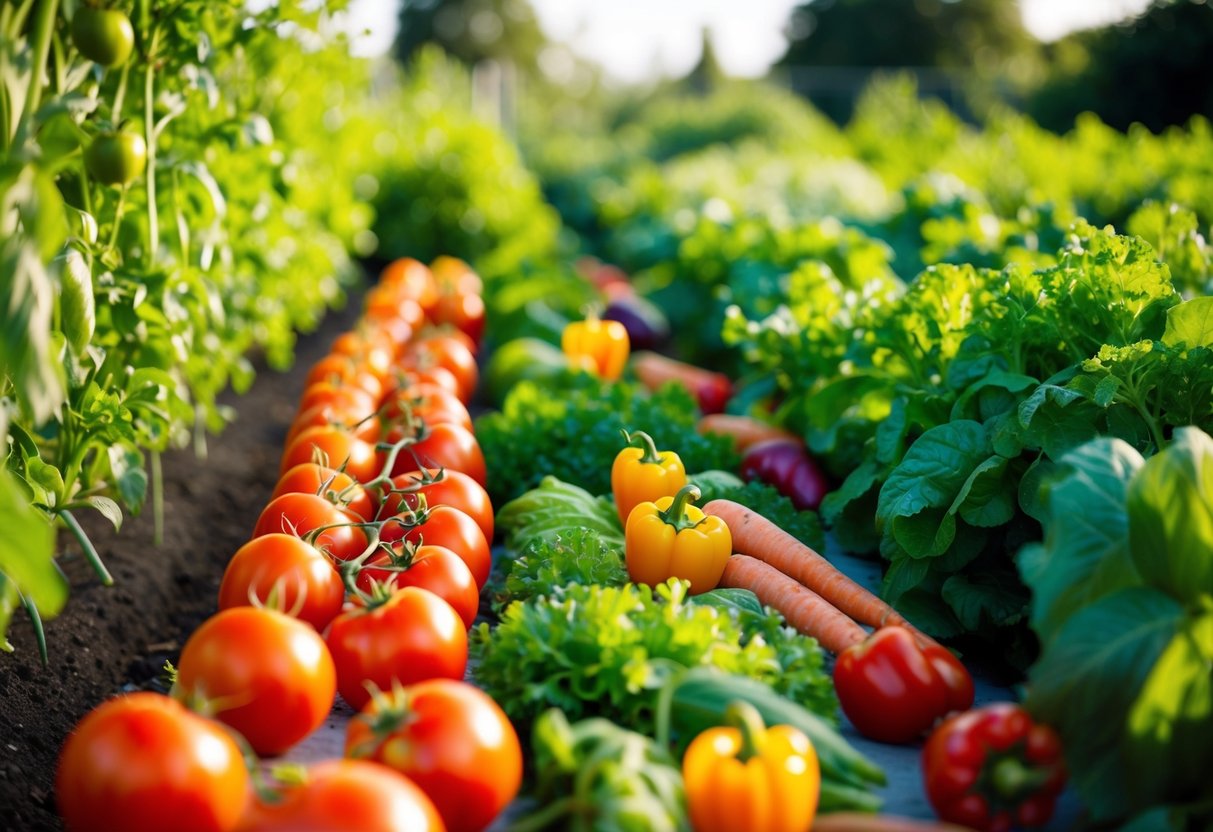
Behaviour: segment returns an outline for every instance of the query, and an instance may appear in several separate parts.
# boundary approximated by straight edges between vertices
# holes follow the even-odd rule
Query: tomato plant
[[[383,422],[394,427],[415,419],[427,425],[446,423],[456,424],[470,432],[473,426],[467,407],[449,390],[433,383],[417,383],[396,390],[385,399],[382,414]],[[389,434],[388,442],[393,441]]]
[[[316,630],[306,623],[273,610],[245,606],[223,610],[204,622],[187,641],[181,653],[174,696],[187,702],[199,704],[242,735],[259,755],[280,755],[314,731],[329,714],[336,694],[336,674],[333,660]]]
[[[424,370],[430,367],[442,367],[454,374],[458,383],[458,397],[464,402],[468,401],[475,389],[479,375],[474,353],[467,340],[450,334],[432,336],[414,343],[406,350],[402,363],[402,368]]]
[[[354,709],[361,709],[370,699],[367,683],[381,690],[389,690],[394,683],[409,684],[433,678],[462,679],[466,669],[468,650],[467,629],[451,605],[433,593],[416,587],[405,587],[397,590],[385,600],[349,609],[333,621],[325,638],[337,669],[337,686],[342,696]]]
[[[393,493],[388,493],[383,502],[382,516],[390,516],[404,509],[418,510],[423,496],[428,507],[447,506],[460,510],[475,520],[488,542],[492,541],[495,529],[494,511],[488,494],[483,486],[465,473],[453,470],[428,468],[402,473],[392,478]]]
[[[367,545],[366,535],[358,524],[362,522],[352,511],[340,509],[320,495],[303,493],[285,493],[271,500],[259,517],[252,534],[254,538],[269,534],[282,533],[308,539],[313,545],[340,560],[350,560],[361,554]]]
[[[402,773],[421,787],[434,803],[449,832],[482,832],[517,794],[522,778],[522,753],[517,735],[503,711],[486,693],[462,681],[435,679],[390,691],[376,697],[348,724],[345,745],[346,756],[374,760]]]
[[[398,545],[389,553],[381,553],[370,559],[359,572],[357,586],[365,592],[373,592],[373,582],[390,583],[397,587],[413,586],[430,591],[450,604],[467,628],[471,628],[479,608],[479,587],[467,564],[451,550],[438,545],[404,546]]]
[[[320,633],[340,613],[345,597],[345,588],[341,577],[330,560],[315,547],[295,536],[275,533],[254,538],[239,549],[228,563],[220,585],[218,605],[220,610],[243,606],[265,606],[276,609],[311,625]]]
[[[67,738],[60,753],[55,782],[55,800],[69,832],[109,832],[117,828],[131,832],[159,832],[170,829],[185,832],[228,832],[235,829],[251,794],[250,781],[241,752],[225,727],[188,711],[173,699],[154,693],[137,693],[108,700],[86,715]]]
[[[271,495],[271,500],[288,493],[318,494],[335,505],[342,505],[364,520],[374,520],[376,505],[369,492],[345,473],[310,461],[292,467],[281,476]]]
[[[125,185],[143,173],[147,162],[147,145],[142,135],[124,130],[99,133],[84,151],[84,160],[90,173],[97,181],[109,185]]]
[[[82,5],[71,19],[71,32],[73,44],[86,57],[106,67],[118,66],[126,62],[133,51],[135,40],[134,29],[129,18],[121,11],[113,9],[100,9]]]
[[[491,549],[489,543],[480,527],[474,519],[459,509],[446,505],[438,505],[421,512],[398,515],[399,520],[389,520],[382,528],[380,534],[381,540],[388,542],[404,540],[417,545],[425,544],[442,546],[456,553],[468,566],[476,580],[477,586],[482,588],[487,581],[491,568]]]
[[[280,466],[280,473],[284,473],[294,466],[319,460],[328,467],[342,468],[350,477],[360,482],[366,482],[376,477],[381,467],[374,445],[354,435],[347,430],[333,425],[318,425],[302,429],[286,448]]]
[[[415,426],[416,432],[410,435],[416,439],[409,447],[410,452],[397,455],[390,473],[394,477],[413,469],[419,462],[428,467],[439,467],[464,473],[483,487],[487,480],[487,470],[482,450],[474,435],[468,430],[456,424],[444,422],[432,425],[424,424]],[[403,429],[395,428],[388,431],[386,441],[394,443],[407,436]],[[381,460],[381,468],[385,466],[386,460]]]

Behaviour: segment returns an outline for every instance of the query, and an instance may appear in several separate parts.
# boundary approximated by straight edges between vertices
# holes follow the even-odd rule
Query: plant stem
[[[146,188],[147,192],[148,239],[148,247],[145,257],[145,263],[150,267],[154,265],[159,241],[159,234],[156,192],[156,138],[154,112],[155,74],[155,61],[154,57],[157,35],[153,34],[151,47],[149,53],[145,79],[144,101],[145,111],[145,138],[147,146]]]
[[[55,20],[58,8],[58,0],[44,0],[38,5],[35,27],[34,52],[25,106],[22,112],[16,135],[16,144],[20,144],[24,138],[30,122],[41,101],[42,89],[42,75],[47,62]]]
[[[150,455],[150,463],[152,482],[153,512],[153,543],[158,546],[163,543],[164,519],[164,507],[163,484],[161,460],[161,453],[157,450],[151,450]]]
[[[49,661],[44,627],[39,611],[34,603],[24,593],[19,593],[23,605],[30,619],[33,628],[43,668],[48,667]]]
[[[115,209],[115,215],[111,231],[110,237],[107,243],[107,250],[112,250],[116,247],[118,233],[122,216],[124,210],[127,191],[127,186],[124,185],[120,192],[118,202]]]
[[[93,544],[69,510],[64,509],[58,513],[69,530],[80,544],[85,555],[105,586],[112,586],[115,582],[101,559]]]

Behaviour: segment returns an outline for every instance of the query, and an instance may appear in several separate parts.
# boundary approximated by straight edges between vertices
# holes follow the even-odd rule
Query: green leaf
[[[0,572],[0,651],[11,652],[15,649],[5,636],[15,610],[21,605],[20,595],[15,584]]]
[[[1133,587],[1102,597],[1070,617],[1052,641],[1044,646],[1041,658],[1031,672],[1027,705],[1033,715],[1059,729],[1075,785],[1095,818],[1119,817],[1130,812],[1128,773],[1118,750],[1127,729],[1127,715],[1159,657],[1180,628],[1184,610],[1174,600],[1151,588]]]
[[[1213,296],[1203,296],[1191,299],[1171,308],[1167,311],[1166,326],[1161,340],[1169,346],[1183,345],[1189,349],[1200,346],[1213,346]]]
[[[67,598],[68,584],[53,562],[55,539],[54,530],[45,513],[31,506],[11,472],[0,469],[0,528],[5,532],[0,537],[0,569],[16,586],[19,591],[33,602],[44,617],[52,617],[59,612]]]
[[[971,384],[956,401],[952,410],[952,419],[973,418],[983,421],[1007,408],[1001,407],[992,408],[989,404],[970,407],[970,403],[975,399],[981,398],[981,394],[996,391],[1013,394],[1017,394],[1040,384],[1038,380],[1029,376],[1000,369],[995,370]],[[1008,405],[1015,399],[1002,399],[1001,403]]]
[[[943,554],[956,538],[957,526],[955,513],[934,508],[927,508],[914,515],[906,516],[895,516],[890,525],[894,538],[913,558],[935,557]]]
[[[1033,592],[1030,623],[1047,646],[1059,627],[1080,608],[1107,594],[1141,582],[1129,554],[1128,537],[1129,520],[1125,502],[1129,481],[1145,461],[1136,451],[1118,439],[1098,439],[1065,456],[1059,465],[1064,474],[1052,483],[1044,502],[1047,507],[1046,539],[1036,558],[1021,561],[1021,575]]]
[[[909,557],[900,557],[893,560],[883,578],[880,595],[891,605],[897,606],[900,599],[906,592],[915,588],[925,580],[930,570],[930,562],[924,559]]]
[[[26,481],[39,492],[39,501],[51,506],[55,505],[64,496],[65,486],[62,475],[58,468],[46,462],[39,457],[32,457],[26,461]]]
[[[123,514],[121,509],[117,502],[110,498],[98,495],[86,497],[85,501],[110,521],[116,531],[120,530],[123,519]]]
[[[880,492],[877,513],[878,522],[889,523],[896,517],[911,517],[929,507],[945,508],[951,505],[970,474],[989,454],[985,431],[981,424],[970,420],[961,420],[932,428],[923,434],[909,449],[899,465],[893,470]]]
[[[1195,427],[1178,430],[1171,444],[1165,451],[1147,461],[1129,485],[1127,500],[1130,550],[1133,560],[1145,582],[1187,602],[1213,596],[1213,439]]]
[[[1010,626],[1022,620],[1028,596],[1016,583],[1011,575],[1000,573],[954,574],[944,582],[941,594],[943,599],[955,613],[962,626],[969,631],[977,631],[987,625],[994,628]]]
[[[949,510],[952,514],[959,511],[960,517],[971,525],[981,527],[993,527],[1003,525],[1014,517],[1016,503],[1013,477],[1009,476],[1009,459],[996,455],[986,459],[973,470]]]
[[[125,445],[119,444],[110,446],[107,451],[113,478],[113,485],[123,505],[137,515],[146,497],[148,481],[147,473],[143,466],[143,456],[138,450]]]

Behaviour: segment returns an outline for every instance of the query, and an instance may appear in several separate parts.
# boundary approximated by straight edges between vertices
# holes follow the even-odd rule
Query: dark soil
[[[221,436],[209,438],[207,458],[199,459],[190,449],[163,456],[165,508],[164,543],[156,547],[150,508],[137,518],[129,517],[118,534],[98,515],[79,518],[116,580],[112,588],[101,585],[73,542],[63,536],[60,562],[72,585],[71,597],[64,612],[45,626],[51,664],[43,669],[28,621],[19,612],[9,631],[16,653],[0,655],[0,831],[62,830],[55,809],[52,779],[60,746],[77,721],[101,701],[124,690],[158,687],[165,660],[175,660],[186,637],[215,610],[219,581],[228,558],[245,542],[276,481],[284,435],[308,367],[324,354],[335,335],[352,324],[358,305],[352,302],[345,310],[330,314],[317,333],[300,338],[294,370],[278,374],[260,366],[256,384],[243,396],[225,395],[225,403],[235,407],[239,417]]]

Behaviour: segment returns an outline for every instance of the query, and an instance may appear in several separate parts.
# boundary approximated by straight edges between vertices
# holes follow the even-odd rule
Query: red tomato
[[[364,520],[374,520],[376,509],[375,501],[362,485],[343,472],[314,463],[308,462],[292,467],[282,475],[271,496],[271,500],[288,493],[318,494],[336,505],[344,505]]]
[[[378,442],[381,431],[381,423],[379,417],[373,413],[367,414],[359,414],[330,403],[322,403],[311,407],[297,415],[289,428],[284,445],[289,446],[302,431],[310,427],[321,426],[336,426],[356,437],[370,443]]]
[[[467,630],[459,616],[448,603],[433,593],[416,587],[403,587],[379,606],[352,607],[332,622],[326,640],[337,668],[337,686],[341,694],[352,707],[359,710],[370,701],[367,682],[381,690],[389,690],[394,683],[409,684],[433,678],[462,679],[465,674],[468,654]]]
[[[434,322],[440,324],[448,324],[455,327],[470,338],[474,347],[479,345],[484,331],[486,312],[484,302],[478,294],[471,293],[455,292],[444,292],[432,312]]]
[[[473,434],[459,425],[448,423],[440,423],[422,428],[420,439],[398,453],[392,466],[391,475],[396,476],[416,468],[419,463],[428,467],[440,467],[464,473],[483,486],[487,481],[487,472],[483,453]],[[397,429],[389,431],[385,441],[395,444],[404,437],[404,431]],[[386,454],[380,461],[380,468],[386,467]]]
[[[378,378],[381,383],[385,383],[390,376],[396,355],[396,346],[386,334],[373,330],[362,332],[347,332],[338,337],[334,342],[331,349],[332,354],[349,356]]]
[[[337,354],[331,354],[317,361],[310,370],[305,382],[306,387],[324,382],[328,382],[342,386],[352,386],[365,391],[377,400],[385,393],[382,381],[363,366],[348,356]]]
[[[454,552],[467,564],[476,580],[478,588],[482,589],[488,578],[491,568],[491,550],[488,542],[476,521],[464,512],[449,506],[437,506],[427,510],[416,519],[420,521],[418,525],[406,526],[400,523],[388,522],[380,530],[381,541],[392,542],[403,539],[418,546],[424,544],[442,546]]]
[[[480,527],[487,541],[492,541],[495,528],[494,511],[488,494],[484,487],[466,474],[459,471],[438,468],[412,471],[393,477],[393,487],[399,493],[389,493],[383,503],[383,516],[390,516],[399,512],[401,503],[409,510],[415,510],[420,503],[419,495],[424,495],[427,506],[434,507],[445,505],[455,508],[469,515]]]
[[[450,289],[464,293],[479,295],[483,293],[483,282],[470,265],[461,259],[446,255],[440,255],[431,263],[430,268],[435,280],[440,288]]]
[[[334,526],[319,533],[311,544],[340,560],[350,560],[360,555],[367,545],[367,538],[362,529],[353,524],[362,522],[352,512],[344,511],[316,494],[287,493],[273,499],[262,512],[252,534],[253,538],[275,533],[283,533],[306,539],[310,537],[310,533],[322,527]]]
[[[522,775],[522,754],[517,734],[501,708],[484,692],[461,681],[435,679],[393,692],[374,700],[347,725],[346,756],[375,760],[406,775],[431,797],[449,832],[482,832],[518,794]]]
[[[451,334],[444,334],[416,342],[406,351],[401,363],[404,369],[424,369],[434,366],[444,367],[454,374],[459,384],[458,396],[463,403],[469,400],[477,385],[479,373],[474,354],[465,341]]]
[[[406,389],[417,384],[433,385],[457,397],[460,389],[458,380],[452,372],[444,367],[438,366],[432,366],[424,369],[416,368],[403,369],[398,367],[395,371],[395,390]]]
[[[380,285],[390,288],[403,298],[410,298],[417,302],[424,309],[432,308],[437,299],[437,284],[434,276],[428,267],[413,258],[402,258],[389,264],[380,275]]]
[[[335,664],[319,634],[310,625],[273,610],[250,607],[237,607],[219,612],[203,623],[187,641],[178,663],[177,696],[188,702],[201,697],[215,712],[215,718],[236,729],[259,755],[275,756],[286,751],[317,729],[332,709],[336,690]]]
[[[345,595],[345,588],[341,577],[330,560],[317,549],[296,537],[283,534],[270,534],[252,539],[240,548],[229,562],[223,577],[219,594],[219,610],[242,606],[270,606],[309,624],[321,632],[341,611]],[[269,603],[273,594],[274,604]]]
[[[301,397],[297,413],[301,414],[314,407],[321,405],[332,405],[352,414],[370,415],[377,410],[379,401],[368,392],[359,388],[347,385],[340,385],[323,381],[306,387]]]
[[[472,626],[479,608],[479,588],[468,566],[457,554],[442,546],[421,545],[411,554],[403,547],[394,547],[391,555],[385,552],[373,557],[360,572],[356,584],[365,592],[371,592],[374,582],[394,582],[396,587],[413,586],[433,592],[451,605],[468,629]]]
[[[386,324],[404,325],[410,329],[409,338],[427,322],[427,311],[414,299],[401,297],[386,287],[377,287],[367,292],[364,317],[370,325],[387,330],[389,335],[395,340],[395,335]]]
[[[444,826],[430,799],[410,780],[389,768],[366,761],[342,759],[319,763],[308,770],[306,784],[286,789],[279,802],[270,805],[260,804],[250,811],[240,827],[240,832],[404,832],[445,832]]]
[[[318,455],[321,463],[333,468],[342,467],[346,473],[358,482],[368,482],[380,474],[380,461],[374,446],[341,428],[332,426],[314,426],[302,430],[287,447],[280,466],[280,475],[299,464],[317,461]]]
[[[225,727],[190,712],[169,697],[141,692],[109,699],[85,716],[69,735],[60,754],[55,784],[56,802],[69,832],[109,832],[120,829],[126,832],[228,832],[235,829],[251,794],[250,781],[241,751]]]
[[[433,384],[421,383],[398,389],[386,397],[383,412],[383,421],[390,427],[406,421],[411,417],[420,420],[429,425],[452,423],[471,431],[473,426],[471,417],[466,407],[455,394]]]

